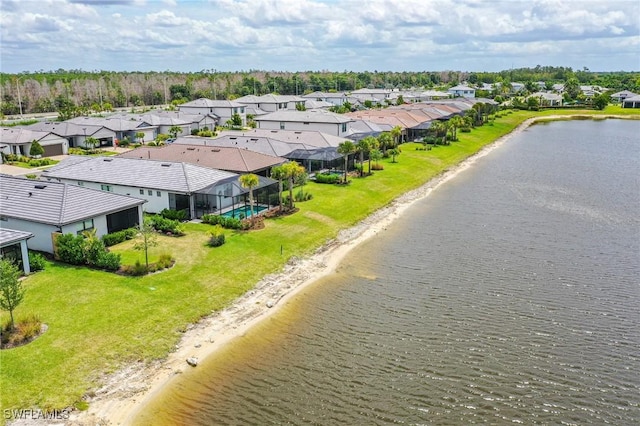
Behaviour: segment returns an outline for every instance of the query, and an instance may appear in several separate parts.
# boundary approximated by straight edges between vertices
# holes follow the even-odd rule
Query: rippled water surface
[[[518,423],[531,424],[640,424],[640,121],[611,120],[558,122],[530,127],[415,205],[402,219],[352,252],[335,275],[322,280],[227,349],[180,378],[139,416],[139,424],[240,425],[291,424],[325,425]]]

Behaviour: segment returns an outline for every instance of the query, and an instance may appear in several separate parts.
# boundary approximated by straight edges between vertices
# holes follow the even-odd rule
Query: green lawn
[[[493,125],[486,125],[467,134],[459,133],[460,141],[428,151],[416,150],[417,144],[405,144],[396,164],[383,159],[384,170],[364,178],[354,178],[348,187],[308,183],[304,188],[315,196],[311,201],[297,204],[301,211],[291,216],[267,220],[264,230],[248,232],[226,231],[227,243],[220,248],[209,248],[206,244],[209,225],[190,223],[185,225],[186,236],[180,237],[159,237],[159,246],[151,249],[151,262],[161,253],[169,253],[178,260],[171,270],[144,277],[135,278],[54,263],[48,265],[47,269],[25,279],[26,298],[16,312],[18,318],[35,313],[49,326],[48,331],[35,341],[23,347],[0,351],[0,409],[25,408],[62,408],[80,401],[83,395],[98,385],[101,377],[134,360],[148,361],[165,357],[188,324],[227,306],[252,287],[263,275],[280,270],[290,257],[307,255],[336,235],[338,231],[356,223],[401,194],[420,185],[476,152],[485,145],[510,131],[527,117],[550,114],[519,111],[498,118]],[[144,262],[144,254],[132,250],[133,242],[128,241],[111,249],[122,254],[124,263],[130,264],[139,259]],[[4,323],[9,315],[3,312],[0,319]],[[619,113],[608,108],[604,113],[613,114]]]

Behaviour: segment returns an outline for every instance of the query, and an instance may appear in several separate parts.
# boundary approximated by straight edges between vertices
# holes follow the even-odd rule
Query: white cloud
[[[469,70],[490,66],[496,68],[513,61],[525,67],[540,64],[560,65],[598,70],[605,66],[613,69],[638,68],[637,52],[640,36],[640,2],[623,0],[570,2],[563,0],[504,1],[478,0],[245,0],[122,0],[1,0],[0,29],[3,71],[12,72],[41,69],[76,68],[129,69],[130,64],[143,64],[147,69],[162,70],[174,65],[180,70],[198,70],[213,66],[230,70],[251,68],[305,70],[318,68],[340,70],[388,69],[399,70],[463,68]],[[181,58],[170,62],[165,58]]]

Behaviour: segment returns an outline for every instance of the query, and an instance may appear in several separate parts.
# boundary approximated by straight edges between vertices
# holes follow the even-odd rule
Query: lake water
[[[640,425],[640,121],[608,120],[604,121],[567,121],[536,125],[514,137],[418,203],[388,229],[351,252],[336,273],[316,283],[276,314],[226,349],[178,379],[163,395],[143,410],[139,424],[238,425],[294,424],[337,425],[405,424],[410,425],[491,423]]]

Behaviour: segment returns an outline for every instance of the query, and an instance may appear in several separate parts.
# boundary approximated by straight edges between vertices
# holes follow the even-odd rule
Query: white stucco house
[[[160,213],[163,209],[180,210],[186,211],[189,218],[196,218],[205,213],[220,212],[238,202],[238,198],[247,193],[238,183],[238,174],[182,162],[162,161],[134,158],[72,156],[43,172],[40,179],[52,182],[60,182],[138,198],[145,200],[144,210],[149,213]],[[266,185],[276,183],[272,179],[258,177]],[[211,194],[221,195],[219,198],[210,198]],[[206,200],[207,208],[203,210],[203,200]]]
[[[458,85],[448,89],[448,93],[455,97],[475,98],[475,89],[465,85]]]
[[[0,258],[10,259],[16,265],[23,270],[24,274],[29,274],[31,271],[29,262],[27,242],[28,239],[34,236],[31,232],[14,230],[15,229],[0,228]]]
[[[205,98],[201,98],[196,100],[185,103],[178,106],[178,110],[188,114],[203,115],[212,114],[219,117],[221,125],[226,124],[227,121],[231,119],[234,114],[239,114],[242,120],[242,126],[246,125],[246,106],[243,104],[235,101],[223,100],[213,100]]]
[[[47,131],[37,131],[23,128],[13,127],[5,128],[0,128],[0,140],[1,152],[5,154],[13,154],[25,156],[29,156],[30,151],[33,141],[37,141],[43,148],[44,152],[43,156],[50,156],[67,154],[69,145],[67,140],[63,137]]]
[[[330,112],[325,110],[303,111],[296,111],[283,110],[265,115],[254,118],[257,124],[259,129],[276,130],[311,131],[316,131],[339,137],[346,137],[351,133],[349,124],[354,120],[347,116]]]
[[[38,181],[5,175],[0,175],[0,222],[1,228],[27,232],[34,235],[27,241],[28,248],[53,254],[53,234],[61,233],[65,234],[69,233],[78,234],[86,230],[95,229],[98,237],[103,235],[139,225],[142,221],[142,207],[144,200],[114,193],[57,182]]]
[[[282,110],[297,110],[298,106],[303,107],[305,104],[306,99],[297,96],[266,94],[261,96],[249,95],[235,99],[235,102],[243,104],[254,111],[262,111],[262,113],[267,113]]]
[[[97,139],[99,144],[98,147],[113,146],[117,133],[100,125],[79,125],[68,121],[58,122],[53,122],[43,121],[24,127],[30,130],[49,132],[64,138],[68,141],[68,147],[78,147],[95,148],[86,144],[86,140],[89,138]]]

